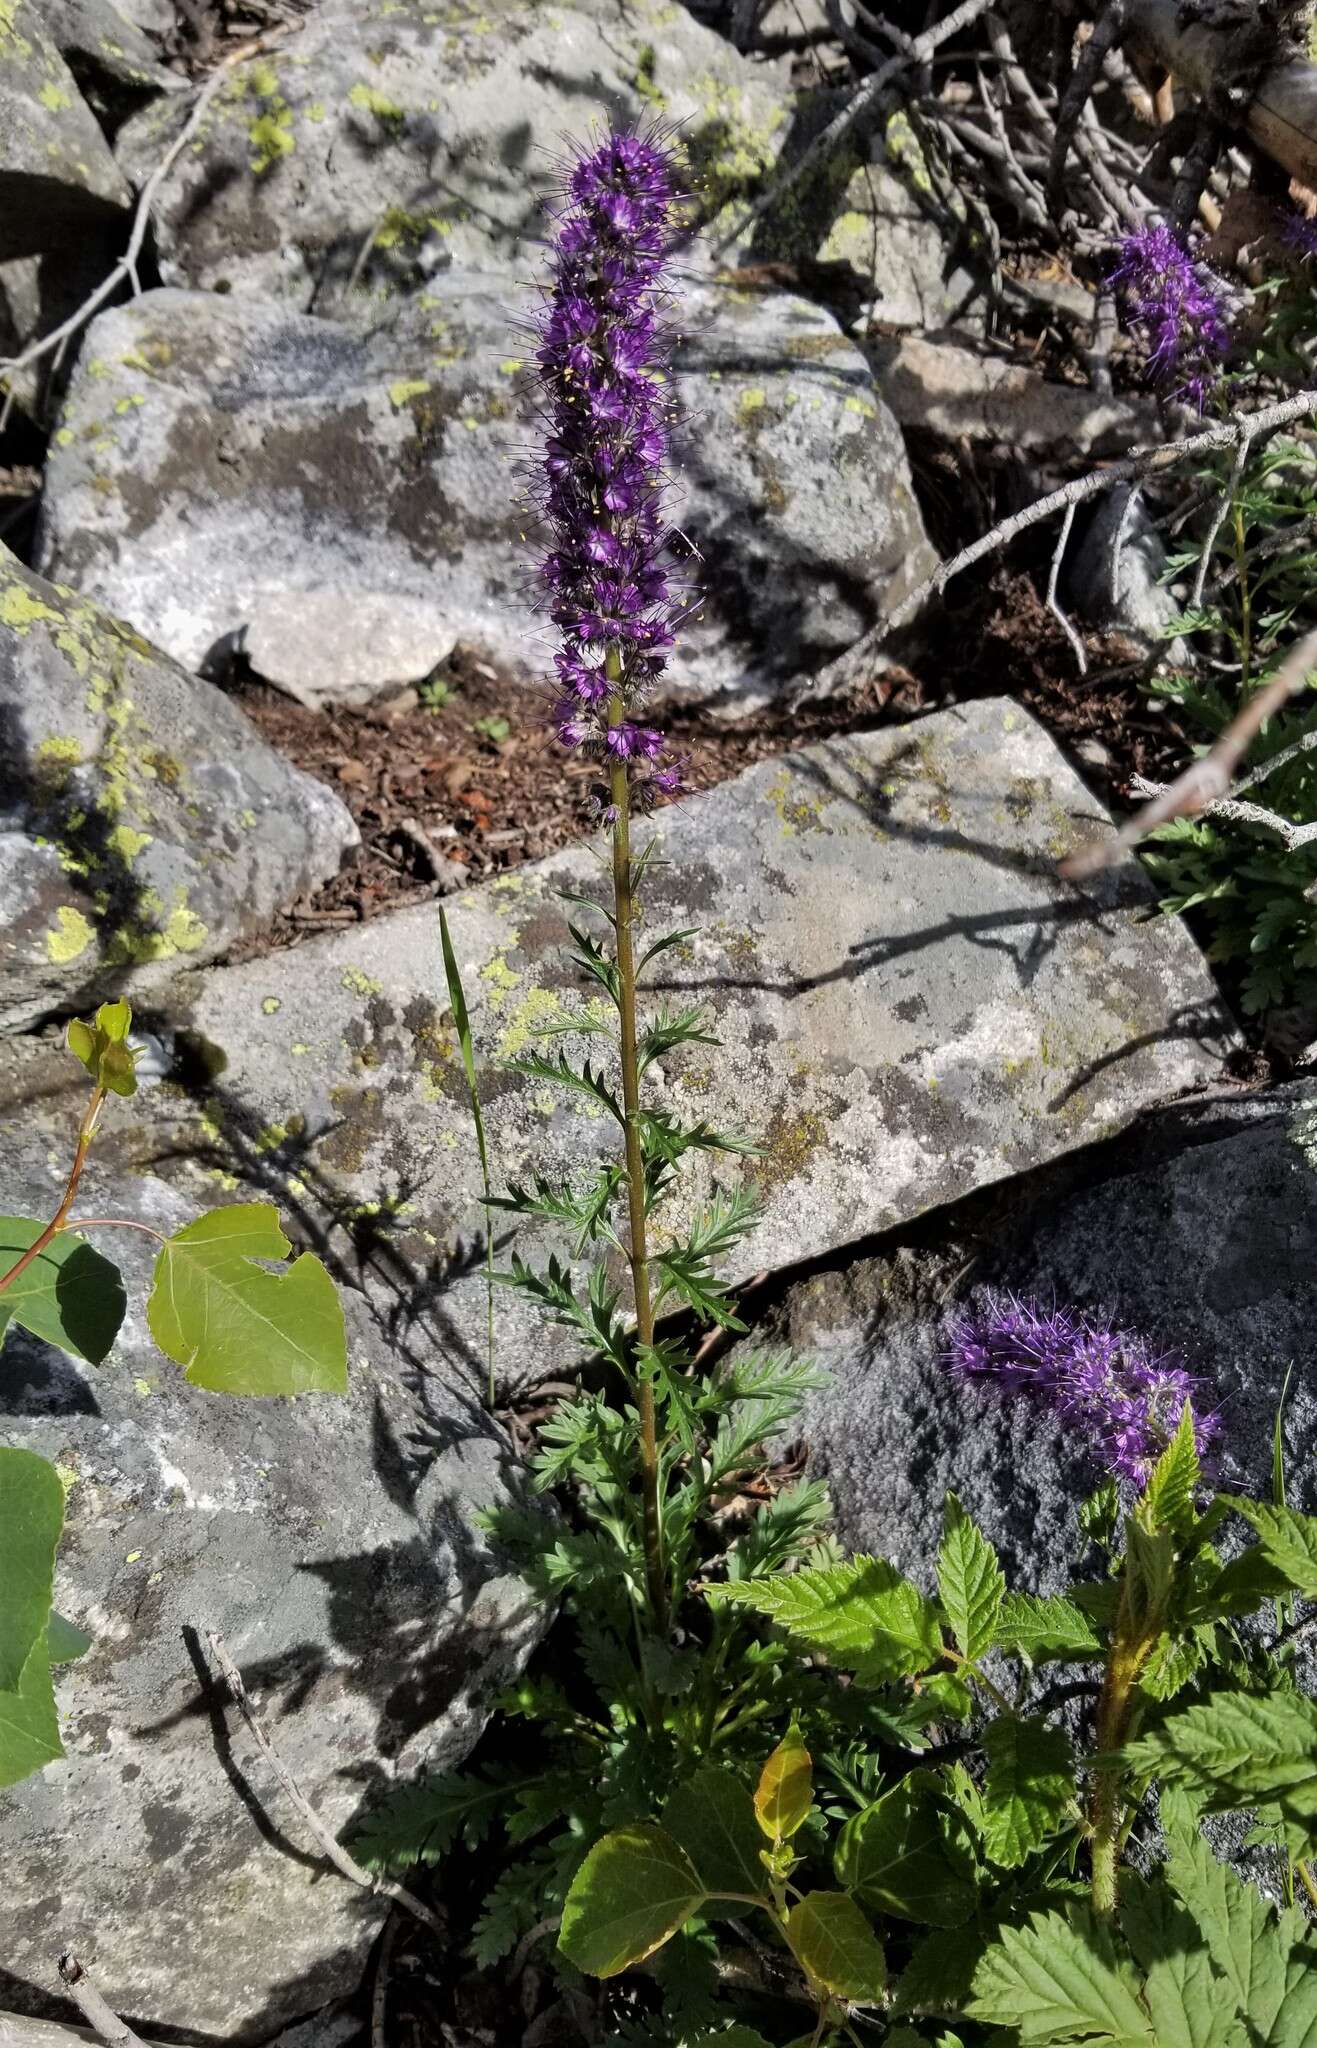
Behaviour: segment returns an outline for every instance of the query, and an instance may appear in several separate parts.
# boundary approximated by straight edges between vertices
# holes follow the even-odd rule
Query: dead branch
[[[220,1635],[209,1630],[205,1636],[231,1696],[256,1743],[270,1763],[282,1787],[301,1816],[325,1856],[344,1878],[375,1896],[387,1897],[405,1908],[441,1939],[445,1930],[436,1916],[415,1894],[392,1879],[365,1870],[337,1840],[313,1808],[272,1743],[246,1691],[244,1682]]]
[[[1121,482],[1157,473],[1216,450],[1237,447],[1242,438],[1252,439],[1317,412],[1317,390],[1307,390],[1242,417],[1237,416],[1183,438],[1154,446],[1141,448],[1101,470],[1071,480],[1007,518],[946,561],[887,617],[871,628],[854,645],[799,688],[791,702],[843,691],[861,680],[888,636],[910,621],[931,597],[940,595],[951,579],[1005,545],[1030,527],[1102,493]]]
[[[1156,827],[1184,815],[1213,814],[1277,832],[1290,848],[1317,840],[1317,825],[1300,827],[1255,804],[1227,796],[1237,767],[1260,729],[1302,685],[1317,662],[1317,633],[1315,629],[1294,645],[1271,680],[1242,709],[1206,754],[1192,763],[1167,786],[1142,785],[1155,792],[1149,802],[1113,836],[1080,849],[1059,864],[1059,872],[1068,879],[1084,879],[1116,863]],[[1300,749],[1294,748],[1257,769],[1240,787],[1252,787]]]
[[[1078,139],[1077,132],[1081,116],[1099,76],[1107,54],[1118,45],[1126,30],[1127,0],[1108,0],[1080,52],[1059,103],[1046,190],[1048,211],[1054,219],[1061,220],[1064,208],[1064,179],[1067,157]]]
[[[1073,526],[1076,508],[1072,503],[1066,510],[1050,563],[1046,597],[1047,608],[1058,621],[1076,657],[1079,673],[1083,676],[1087,671],[1087,659],[1083,641],[1058,601],[1057,588],[1060,569]]]
[[[781,168],[766,190],[749,205],[741,217],[713,247],[714,259],[721,259],[738,239],[784,197],[815,164],[831,155],[868,113],[878,111],[887,87],[899,73],[928,59],[943,42],[988,12],[989,0],[961,0],[960,7],[884,62],[855,92],[847,103],[794,162]]]
[[[140,190],[127,246],[107,276],[65,320],[13,357],[0,359],[0,379],[8,382],[0,412],[0,433],[6,427],[14,401],[14,376],[53,352],[58,358],[69,341],[123,284],[128,284],[136,297],[142,292],[137,270],[154,204],[165,178],[196,135],[209,106],[236,64],[266,49],[272,42],[300,27],[300,23],[281,24],[231,51],[203,85],[184,124]]]
[[[112,2010],[86,1972],[84,1967],[71,1949],[60,1955],[57,1966],[60,1979],[98,2037],[109,2048],[146,2048],[138,2035]]]
[[[1294,177],[1307,184],[1317,184],[1317,65],[1294,57],[1263,72],[1242,119],[1251,139]],[[1230,33],[1192,21],[1177,0],[1128,0],[1129,27],[1156,52],[1162,63],[1199,98],[1209,104],[1218,104],[1225,93],[1238,84],[1239,46]]]

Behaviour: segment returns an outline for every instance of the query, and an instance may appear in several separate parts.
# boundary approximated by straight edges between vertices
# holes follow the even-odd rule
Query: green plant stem
[[[1121,1625],[1128,1620],[1124,1597],[1110,1649],[1096,1718],[1096,1744],[1099,1757],[1120,1749],[1128,1734],[1137,1678],[1156,1638],[1140,1630],[1129,1631]],[[1091,1893],[1094,1910],[1106,1918],[1114,1913],[1117,1902],[1117,1864],[1122,1835],[1124,1787],[1120,1769],[1098,1767],[1092,1788],[1089,1816],[1091,1832]]]
[[[1248,573],[1248,559],[1244,518],[1242,505],[1237,499],[1233,508],[1234,551],[1241,615],[1240,634],[1241,682],[1241,698],[1248,694],[1252,661],[1252,596]]]
[[[80,1126],[74,1158],[61,1202],[54,1216],[36,1240],[0,1279],[0,1294],[20,1277],[64,1227],[73,1203],[88,1151],[105,1098],[105,1088],[97,1086],[93,1092]]]
[[[1294,1869],[1314,1907],[1317,1908],[1317,1886],[1307,1862],[1301,1859],[1297,1859],[1294,1864]]]
[[[614,758],[610,772],[610,795],[614,813],[612,833],[613,876],[619,994],[620,1048],[629,1229],[629,1258],[638,1346],[648,1349],[653,1343],[653,1314],[649,1278],[646,1200],[640,1122],[637,1040],[636,979],[633,927],[636,913],[630,845],[630,785],[626,761]],[[643,1531],[647,1588],[654,1626],[661,1635],[667,1632],[667,1605],[660,1504],[660,1470],[653,1384],[638,1372],[635,1392],[639,1414]],[[609,726],[622,722],[625,707],[616,689],[609,705]],[[607,672],[614,685],[620,681],[620,662],[610,649]]]

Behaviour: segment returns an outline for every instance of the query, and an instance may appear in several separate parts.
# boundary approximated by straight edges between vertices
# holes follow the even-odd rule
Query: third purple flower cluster
[[[1038,1401],[1072,1423],[1113,1475],[1141,1487],[1175,1432],[1187,1401],[1203,1407],[1203,1383],[1192,1375],[1178,1352],[1157,1352],[1145,1338],[1102,1317],[1064,1308],[1042,1309],[1036,1303],[1007,1294],[989,1294],[980,1306],[960,1316],[952,1327],[946,1357],[950,1369],[961,1377]],[[1220,1434],[1217,1415],[1195,1413],[1195,1434],[1201,1456]]]
[[[644,768],[639,793],[673,794],[681,784],[677,766],[663,761],[664,735],[635,715],[666,662],[679,618],[691,608],[691,592],[675,587],[664,506],[670,390],[664,376],[663,271],[675,245],[680,195],[675,157],[659,141],[615,133],[570,168],[552,242],[552,286],[538,323],[537,367],[548,418],[536,500],[551,539],[541,564],[547,609],[561,637],[555,661],[559,689],[553,721],[561,743]]]

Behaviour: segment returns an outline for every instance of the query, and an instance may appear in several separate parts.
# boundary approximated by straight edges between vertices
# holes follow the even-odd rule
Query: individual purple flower
[[[677,625],[690,608],[693,594],[680,583],[664,506],[671,402],[662,314],[667,299],[663,274],[677,243],[682,197],[675,154],[654,136],[614,134],[578,158],[566,175],[551,246],[551,279],[536,325],[536,361],[546,426],[532,494],[547,536],[540,564],[541,604],[561,636],[554,662],[560,694],[551,717],[560,742],[627,766],[637,785],[665,794],[662,734],[633,715],[664,668]]]
[[[1009,1394],[1033,1398],[1076,1426],[1112,1474],[1141,1489],[1177,1428],[1187,1401],[1202,1406],[1203,1382],[1189,1372],[1179,1352],[1156,1352],[1140,1334],[1116,1326],[1108,1319],[1063,1308],[1044,1310],[1032,1301],[994,1292],[953,1323],[945,1358],[950,1370],[964,1380],[990,1384]],[[1219,1433],[1219,1419],[1211,1412],[1195,1415],[1195,1434],[1200,1456],[1206,1455]]]
[[[1221,371],[1231,339],[1224,291],[1212,272],[1192,255],[1182,238],[1165,223],[1151,223],[1125,237],[1108,281],[1119,288],[1129,322],[1141,332],[1147,342],[1149,374],[1169,395],[1192,405],[1201,413]]]

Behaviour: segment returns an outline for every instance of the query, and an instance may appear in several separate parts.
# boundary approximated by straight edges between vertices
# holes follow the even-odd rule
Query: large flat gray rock
[[[343,1288],[349,1335],[349,1393],[262,1401],[227,1399],[195,1388],[149,1343],[143,1316],[153,1248],[138,1232],[99,1230],[97,1242],[123,1266],[131,1311],[122,1336],[102,1367],[81,1366],[20,1332],[8,1335],[0,1361],[0,1436],[54,1460],[68,1485],[67,1526],[57,1568],[57,1606],[93,1634],[94,1648],[56,1679],[66,1757],[0,1799],[0,2008],[49,2011],[58,1954],[73,1944],[115,2010],[179,2038],[261,2039],[357,1985],[384,1907],[331,1872],[237,1718],[208,1702],[194,1658],[208,1628],[223,1634],[289,1766],[328,1827],[343,1830],[373,1794],[424,1766],[459,1763],[544,1619],[474,1525],[477,1510],[510,1501],[517,1478],[509,1447],[461,1385],[369,1315],[359,1294]],[[67,1054],[50,1071],[49,1123],[35,1125],[26,1091],[0,1090],[0,1161],[7,1209],[39,1216],[55,1206],[85,1085]],[[112,1108],[84,1179],[81,1213],[126,1215],[167,1233],[190,1218],[195,1206],[151,1174],[126,1169]]]
[[[34,575],[0,547],[0,902],[0,1032],[91,1002],[110,988],[127,993],[157,985],[183,962],[208,960],[269,920],[273,911],[332,875],[358,836],[349,812],[330,791],[277,756],[218,689],[191,676],[85,597]]]
[[[347,1],[319,8],[296,39],[237,66],[203,122],[198,140],[169,173],[153,212],[168,281],[279,297],[292,307],[374,321],[392,293],[448,259],[520,281],[536,258],[546,226],[542,209],[559,176],[559,139],[659,115],[682,137],[710,208],[747,190],[774,156],[789,117],[785,78],[774,65],[752,65],[670,0],[489,1],[489,5],[435,8],[420,0]],[[147,109],[121,131],[117,152],[128,176],[139,188],[160,160],[186,111],[167,106]]]
[[[73,249],[86,230],[99,231],[129,204],[129,188],[90,109],[32,0],[12,0],[0,16],[0,261],[52,249]]]
[[[1289,1499],[1299,1509],[1317,1510],[1317,1352],[1312,1313],[1313,1246],[1317,1239],[1317,1090],[1308,1082],[1252,1096],[1185,1105],[1143,1125],[1143,1159],[1131,1143],[1095,1186],[1060,1192],[1047,1175],[1025,1180],[989,1211],[951,1215],[944,1230],[880,1254],[841,1262],[789,1288],[767,1334],[787,1339],[818,1360],[830,1377],[805,1418],[814,1467],[829,1481],[845,1543],[889,1556],[927,1581],[938,1540],[943,1493],[953,1487],[1001,1551],[1013,1584],[1048,1592],[1062,1589],[1079,1558],[1075,1511],[1104,1473],[1080,1432],[1026,1400],[1010,1401],[953,1380],[941,1361],[952,1321],[992,1289],[1103,1314],[1161,1346],[1179,1348],[1220,1413],[1219,1477],[1229,1489],[1269,1497],[1274,1422],[1288,1368],[1293,1367],[1283,1429]]]
[[[1181,924],[1152,918],[1140,871],[1126,865],[1083,894],[1055,880],[1055,856],[1102,825],[1102,815],[1038,725],[999,700],[972,704],[913,725],[839,739],[762,765],[662,816],[665,858],[646,890],[649,928],[699,927],[660,978],[654,1001],[707,1003],[725,1047],[672,1059],[656,1083],[656,1100],[761,1140],[763,1159],[718,1167],[758,1182],[765,1215],[740,1257],[742,1275],[814,1257],[1115,1131],[1146,1107],[1215,1073],[1222,1031],[1209,973]],[[170,995],[165,1021],[184,1030],[173,1080],[141,1097],[134,1157],[291,1195],[399,1324],[478,1383],[485,1341],[478,1166],[444,986],[437,913],[426,906],[261,961],[192,976]],[[514,872],[447,905],[472,1016],[497,1178],[578,1170],[613,1139],[597,1105],[501,1071],[574,992],[564,960],[564,889],[600,889],[594,855],[587,847]],[[502,1372],[525,1379],[562,1355],[512,1296],[499,1297]],[[25,1093],[40,1103],[45,1085],[34,1072]]]
[[[286,594],[409,599],[523,673],[543,674],[548,659],[527,599],[529,562],[519,476],[536,420],[513,318],[532,304],[487,273],[448,271],[400,307],[391,323],[370,335],[248,298],[160,290],[99,318],[90,331],[52,446],[42,506],[41,565],[116,611],[186,666],[198,667]],[[933,568],[899,432],[860,354],[827,313],[788,293],[691,284],[683,297],[675,382],[691,424],[676,440],[677,518],[700,554],[704,617],[686,627],[671,675],[672,692],[741,710],[767,699],[843,650]]]

